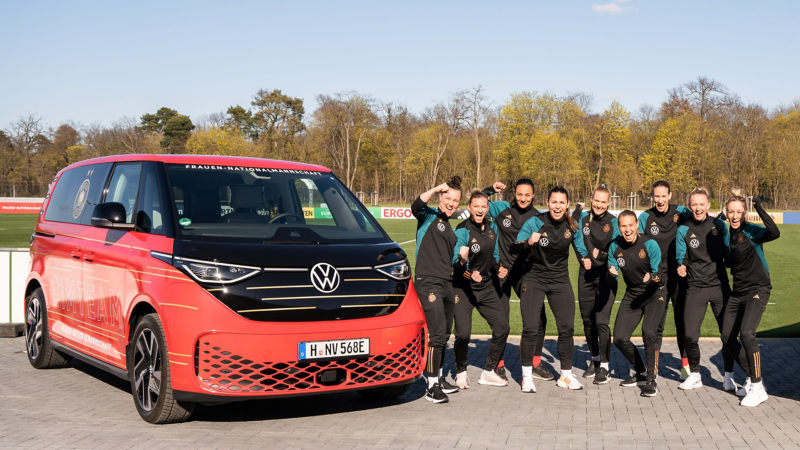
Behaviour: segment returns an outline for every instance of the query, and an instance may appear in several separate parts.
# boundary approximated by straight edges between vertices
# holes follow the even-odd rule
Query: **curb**
[[[23,323],[12,323],[10,324],[0,324],[0,338],[15,338],[23,335],[25,330]]]

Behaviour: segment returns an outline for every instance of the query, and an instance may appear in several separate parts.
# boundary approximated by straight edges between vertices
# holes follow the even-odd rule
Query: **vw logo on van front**
[[[337,270],[331,265],[327,263],[319,263],[312,267],[310,274],[311,282],[314,287],[321,292],[326,293],[330,293],[334,291],[338,288],[340,281],[340,276]]]

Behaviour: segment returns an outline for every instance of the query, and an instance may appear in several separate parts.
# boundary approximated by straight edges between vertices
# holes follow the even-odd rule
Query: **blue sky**
[[[599,111],[616,99],[633,111],[644,103],[659,105],[668,89],[703,75],[719,80],[744,99],[771,108],[800,97],[797,19],[800,15],[800,1],[753,2],[749,1],[564,0],[541,2],[376,2],[143,2],[4,2],[0,25],[0,129],[29,112],[40,116],[53,127],[66,121],[109,124],[124,116],[137,117],[166,105],[192,117],[222,111],[235,104],[247,106],[258,88],[276,89],[305,100],[308,114],[315,108],[314,96],[352,90],[386,101],[402,102],[417,112],[458,89],[482,85],[495,104],[501,104],[511,93],[527,90],[550,90],[558,94],[578,90],[594,93]]]

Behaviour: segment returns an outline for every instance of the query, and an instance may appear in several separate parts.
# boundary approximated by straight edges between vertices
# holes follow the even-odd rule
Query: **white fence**
[[[30,271],[31,263],[30,257],[28,249],[0,249],[0,324],[7,323],[24,323],[24,307],[23,302],[25,287],[25,282]]]

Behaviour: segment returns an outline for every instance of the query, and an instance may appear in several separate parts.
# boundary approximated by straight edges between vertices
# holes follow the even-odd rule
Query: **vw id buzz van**
[[[403,250],[387,235],[368,211],[330,170],[320,166],[252,158],[178,155],[129,155],[91,159],[60,170],[49,189],[31,239],[32,266],[25,293],[27,355],[32,365],[38,369],[64,367],[75,357],[129,381],[137,411],[147,423],[188,421],[196,404],[212,404],[248,399],[316,394],[354,389],[367,399],[388,399],[402,395],[425,367],[425,318],[410,280],[409,262]]]

